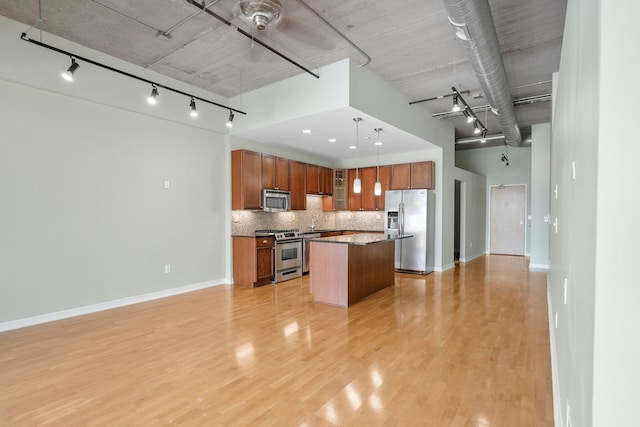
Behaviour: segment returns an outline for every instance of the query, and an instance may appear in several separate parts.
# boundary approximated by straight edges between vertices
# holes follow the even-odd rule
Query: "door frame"
[[[486,247],[487,254],[491,254],[491,192],[492,188],[503,187],[509,187],[520,186],[524,187],[524,213],[523,224],[525,225],[524,242],[524,256],[526,257],[531,256],[527,250],[528,246],[529,232],[528,195],[528,187],[526,183],[517,183],[515,184],[492,184],[488,186],[487,197],[487,211],[488,213],[486,222],[487,238],[487,249]]]

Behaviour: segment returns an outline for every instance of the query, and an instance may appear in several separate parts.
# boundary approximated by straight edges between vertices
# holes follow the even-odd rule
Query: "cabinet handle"
[[[267,240],[263,240],[262,243],[265,244],[267,243]]]

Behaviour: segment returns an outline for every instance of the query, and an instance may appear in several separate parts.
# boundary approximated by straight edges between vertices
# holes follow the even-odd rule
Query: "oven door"
[[[275,262],[276,266],[276,271],[293,268],[300,267],[302,266],[302,240],[294,240],[288,241],[276,242],[276,258]]]

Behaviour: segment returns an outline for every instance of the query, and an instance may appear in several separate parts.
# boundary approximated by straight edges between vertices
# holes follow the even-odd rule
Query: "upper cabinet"
[[[435,189],[435,169],[432,161],[421,162],[391,165],[391,190],[414,189]]]
[[[347,174],[347,170],[343,169],[336,169],[332,171],[332,181],[333,183],[332,196],[327,196],[323,197],[323,211],[348,210],[348,194],[347,183],[348,179]]]
[[[262,154],[262,188],[281,190],[289,190],[289,160],[284,158],[277,157],[266,154]]]
[[[306,164],[293,160],[289,160],[289,176],[291,199],[291,210],[302,210],[306,209]]]
[[[261,209],[262,201],[261,191],[262,189],[261,179],[262,175],[262,163],[261,154],[246,150],[236,150],[231,152],[232,158],[232,209]]]
[[[384,205],[385,201],[384,197],[385,191],[390,190],[390,176],[391,166],[380,166],[378,171],[376,166],[371,167],[359,168],[358,175],[361,181],[361,192],[355,195],[352,190],[353,186],[353,182],[356,176],[356,170],[351,168],[348,172],[348,182],[347,186],[349,190],[349,210],[366,210],[371,211],[380,210],[384,210]],[[382,191],[380,196],[376,196],[374,192],[376,183],[378,178],[378,172]]]
[[[331,195],[333,188],[332,182],[333,178],[333,171],[332,169],[315,165],[307,164],[306,167],[306,194]]]

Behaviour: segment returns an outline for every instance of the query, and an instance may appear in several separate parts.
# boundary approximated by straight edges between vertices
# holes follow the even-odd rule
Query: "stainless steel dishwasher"
[[[309,269],[309,263],[310,243],[311,239],[322,237],[320,233],[304,233],[303,236],[303,274],[308,273]]]

